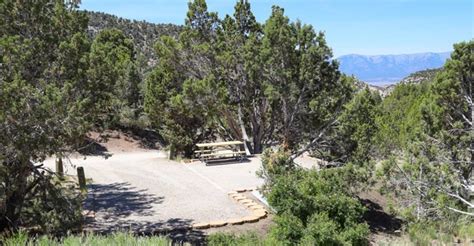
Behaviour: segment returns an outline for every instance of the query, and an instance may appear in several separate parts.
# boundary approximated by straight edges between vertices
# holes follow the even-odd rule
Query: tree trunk
[[[254,133],[253,140],[254,153],[257,154],[262,152],[262,140],[260,134],[256,133]]]
[[[28,166],[21,163],[19,170],[18,175],[12,175],[13,177],[8,178],[13,182],[10,182],[10,187],[6,187],[7,195],[5,202],[5,206],[1,212],[0,225],[0,232],[11,231],[13,232],[17,230],[21,212],[26,194],[27,184],[27,179],[30,173]]]
[[[468,181],[470,186],[468,191],[469,197],[468,196],[470,202],[474,203],[474,180],[473,165],[470,165],[470,167],[468,177]],[[471,106],[470,104],[471,112],[471,136],[474,136],[474,102],[472,102],[472,96],[471,99]],[[472,138],[471,140],[470,147],[471,157],[470,162],[472,163],[474,160],[474,142]],[[474,208],[471,208],[471,212],[474,212]],[[472,89],[471,87],[471,91],[472,93]]]
[[[262,152],[263,145],[262,140],[263,142],[263,132],[264,124],[262,119],[261,118],[257,119],[258,117],[255,112],[254,113],[251,118],[252,132],[253,146],[254,154],[257,154]],[[258,110],[255,107],[254,108],[254,110]]]
[[[244,142],[244,146],[245,150],[247,156],[251,155],[251,153],[249,149],[249,140],[245,127],[243,120],[243,116],[241,107],[241,103],[239,101],[238,108],[238,119],[239,123],[242,133],[242,138]]]

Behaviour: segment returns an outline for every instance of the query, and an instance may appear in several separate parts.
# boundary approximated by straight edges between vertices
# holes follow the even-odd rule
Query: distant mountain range
[[[445,52],[441,53],[423,53],[394,55],[381,55],[371,56],[351,54],[342,56],[336,59],[340,62],[340,70],[346,74],[355,76],[359,79],[373,85],[385,85],[397,83],[410,74],[417,71],[442,67],[445,62],[450,56],[450,52]]]

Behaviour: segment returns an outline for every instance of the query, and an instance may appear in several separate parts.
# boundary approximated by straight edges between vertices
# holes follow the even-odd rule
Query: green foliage
[[[412,83],[416,83],[420,84],[421,83],[433,82],[436,76],[442,69],[440,68],[436,68],[434,69],[428,69],[420,71],[415,72],[409,75],[399,82],[401,84]]]
[[[212,44],[213,29],[217,22],[217,15],[207,11],[206,1],[191,1],[190,4],[185,26],[178,40],[168,36],[162,37],[160,41],[156,43],[156,52],[160,59],[159,63],[147,79],[145,97],[145,111],[149,114],[152,126],[164,137],[167,142],[175,147],[177,151],[182,153],[187,157],[191,157],[196,143],[213,139],[215,128],[213,120],[216,115],[216,99],[221,97],[222,91],[218,85],[218,81],[212,73],[214,67],[211,61],[213,57]]]
[[[367,243],[366,238],[369,232],[368,227],[361,219],[365,209],[352,193],[350,186],[355,182],[353,173],[350,169],[354,167],[350,165],[342,168],[317,170],[304,170],[296,167],[288,162],[288,155],[277,152],[271,153],[266,152],[262,160],[265,177],[264,193],[270,204],[276,211],[275,225],[270,232],[272,238],[287,245],[293,245],[299,243],[307,243],[363,245]]]
[[[92,83],[92,88],[88,89],[93,93],[90,97],[93,101],[93,105],[100,105],[100,119],[95,121],[100,121],[105,125],[116,125],[120,121],[118,113],[127,108],[137,109],[140,98],[140,94],[139,83],[142,81],[135,65],[135,54],[132,40],[127,37],[120,31],[116,29],[105,29],[96,36],[91,46],[90,59],[90,67],[87,72],[89,78]]]
[[[275,241],[268,237],[261,237],[251,232],[240,235],[229,234],[223,233],[218,233],[210,234],[207,238],[207,244],[210,246],[236,246],[241,245],[252,246],[256,245],[263,246],[267,245],[269,246],[278,245],[282,245],[282,242]]]
[[[339,115],[339,109],[351,96],[352,88],[348,80],[341,78],[336,61],[330,61],[332,54],[330,49],[327,45],[323,33],[316,33],[311,25],[304,25],[299,22],[290,23],[282,8],[274,6],[271,15],[264,25],[262,43],[260,55],[263,62],[262,78],[260,79],[263,83],[261,87],[268,103],[272,107],[271,118],[276,120],[270,122],[273,130],[270,138],[279,142],[287,149],[294,151],[300,148],[302,144],[313,140],[320,132],[321,128],[333,119],[335,115]]]
[[[356,94],[352,100],[345,104],[342,112],[338,119],[338,123],[326,137],[328,144],[322,146],[316,149],[313,154],[318,157],[329,162],[333,165],[339,166],[351,162],[357,165],[371,167],[367,164],[375,157],[376,147],[376,137],[379,131],[376,121],[381,114],[380,107],[382,100],[379,94],[366,88]]]
[[[34,187],[30,193],[36,194],[25,201],[21,216],[23,225],[36,225],[40,227],[41,232],[49,234],[65,234],[72,231],[80,231],[83,221],[82,211],[83,195],[78,190],[77,185],[70,183],[66,183],[54,176],[50,175],[41,180],[39,184]]]
[[[275,225],[270,232],[270,237],[280,242],[284,245],[294,245],[298,244],[301,239],[304,235],[305,227],[301,219],[289,213],[285,213],[275,217],[274,219]]]
[[[282,175],[295,169],[294,163],[288,161],[290,157],[289,152],[281,151],[282,150],[277,151],[265,150],[262,155],[262,165],[261,169],[257,171],[257,175],[264,179],[265,182],[262,188],[265,191],[271,190],[275,183],[277,179]]]
[[[156,62],[156,58],[154,52],[154,43],[163,36],[167,36],[178,37],[182,27],[174,24],[158,24],[150,23],[145,21],[131,20],[104,13],[84,11],[89,19],[88,25],[90,27],[88,31],[92,38],[96,37],[102,30],[109,29],[117,29],[123,32],[126,36],[132,40],[137,54],[137,61],[138,71],[141,77],[145,77]]]
[[[251,12],[249,2],[241,0],[236,3],[234,15],[219,21],[216,13],[208,12],[205,0],[189,1],[186,23],[178,39],[163,36],[156,46],[156,52],[160,59],[159,63],[147,81],[145,103],[145,107],[154,127],[162,133],[168,141],[187,155],[197,141],[210,140],[211,133],[225,139],[244,139],[254,153],[260,153],[268,142],[282,142],[288,150],[296,151],[305,143],[313,140],[321,128],[337,115],[342,104],[350,99],[352,91],[352,80],[341,78],[336,62],[330,59],[332,55],[322,33],[316,33],[312,27],[298,22],[292,24],[281,8],[274,7],[271,15],[264,25],[259,24]],[[186,108],[188,104],[192,110],[167,110],[175,105]],[[187,82],[187,87],[193,90],[185,91]],[[185,131],[193,133],[185,136]],[[182,125],[175,129],[175,125]]]
[[[332,219],[325,213],[321,213],[319,214],[314,214],[310,219],[309,224],[304,233],[302,241],[302,245],[343,245],[341,244],[350,245],[366,245],[367,243],[366,238],[368,234],[368,226],[365,224],[359,224],[348,227],[343,231],[341,232],[336,222]]]
[[[357,189],[371,179],[374,161],[383,159],[378,172],[385,182],[385,191],[397,198],[399,213],[413,225],[408,229],[414,241],[421,244],[429,243],[430,238],[443,241],[438,232],[463,234],[463,229],[472,235],[472,228],[457,225],[472,220],[472,202],[469,188],[472,184],[474,137],[472,87],[473,41],[456,44],[451,58],[442,70],[417,72],[399,85],[382,101],[379,95],[365,88],[354,95],[354,78],[341,75],[323,33],[318,33],[309,25],[291,21],[280,7],[274,6],[270,17],[262,24],[257,22],[247,0],[237,1],[233,15],[219,20],[217,13],[208,11],[205,0],[190,1],[184,27],[164,26],[165,30],[144,22],[130,22],[105,15],[77,11],[77,1],[46,0],[27,2],[6,0],[0,3],[0,195],[0,231],[17,229],[21,226],[31,226],[50,233],[64,233],[79,226],[81,197],[40,165],[46,157],[74,150],[86,132],[95,127],[121,126],[136,128],[153,127],[175,149],[190,158],[197,143],[219,139],[245,140],[247,147],[256,154],[278,142],[282,146],[280,151],[264,151],[260,176],[266,180],[262,189],[277,214],[269,237],[264,239],[254,235],[235,236],[219,234],[208,237],[211,245],[259,244],[266,245],[282,244],[359,245],[367,243],[368,227],[362,221],[363,207],[355,196]],[[110,238],[91,236],[64,238],[63,244],[87,243],[122,244],[163,242],[117,234]],[[340,169],[302,170],[292,160],[306,150]],[[86,34],[87,16],[93,16],[92,40]],[[26,244],[27,237],[21,234],[8,241]],[[416,237],[429,220],[428,237]],[[51,239],[44,237],[30,244],[47,244]],[[151,42],[155,42],[156,56],[151,54]],[[97,27],[99,20],[108,22]]]
[[[0,2],[0,60],[2,65],[0,72],[0,137],[0,202],[0,231],[14,230],[21,226],[40,226],[47,231],[65,231],[78,224],[78,215],[76,210],[79,205],[78,200],[71,199],[70,189],[60,186],[48,172],[39,164],[48,156],[58,153],[62,153],[77,145],[81,138],[92,124],[89,120],[95,112],[90,109],[90,84],[85,72],[89,63],[88,57],[89,43],[85,35],[87,20],[84,14],[76,11],[76,4],[71,2],[43,0],[34,2],[4,1]]]
[[[145,83],[143,82],[159,59],[155,54],[154,49],[155,42],[164,36],[178,37],[183,27],[171,24],[154,24],[143,21],[130,20],[103,13],[83,11],[89,18],[89,27],[88,31],[93,40],[112,30],[114,30],[127,39],[126,47],[133,43],[133,56],[126,62],[121,65],[115,62],[111,65],[122,68],[118,71],[113,72],[111,69],[108,73],[101,74],[109,76],[118,73],[120,78],[111,84],[113,93],[109,95],[112,100],[108,108],[103,108],[105,112],[109,112],[109,117],[102,116],[102,121],[106,121],[106,126],[140,129],[148,128],[151,123],[148,115],[144,111]],[[119,45],[124,47],[120,40],[109,40],[108,43],[114,43],[116,47]],[[98,90],[101,92],[106,95],[108,91]],[[99,56],[99,59],[108,59],[104,56]],[[115,47],[115,53],[119,52]]]
[[[2,238],[5,246],[11,246],[21,245],[30,246],[54,246],[67,245],[71,246],[90,245],[102,246],[111,245],[118,245],[122,246],[135,245],[153,245],[162,246],[171,245],[172,241],[166,237],[156,236],[148,237],[136,236],[126,233],[116,233],[105,236],[90,234],[74,236],[66,236],[59,239],[46,236],[42,236],[35,238],[30,238],[25,232],[20,232],[10,237]]]
[[[340,117],[340,124],[338,129],[345,140],[342,144],[344,145],[342,153],[348,156],[348,161],[363,163],[369,161],[374,149],[374,137],[378,131],[375,121],[380,114],[378,106],[381,102],[381,99],[377,92],[372,92],[367,89],[356,95],[356,96],[352,101],[345,105],[345,109]]]
[[[380,143],[385,142],[383,151],[390,158],[382,164],[381,176],[386,182],[385,190],[397,198],[400,213],[410,222],[424,224],[430,221],[435,227],[432,232],[451,232],[460,221],[467,219],[472,221],[472,209],[474,205],[470,197],[472,192],[469,188],[472,184],[473,160],[473,136],[472,119],[473,115],[472,92],[472,65],[473,57],[472,53],[474,42],[470,41],[454,45],[454,51],[442,70],[438,74],[433,82],[419,84],[402,84],[396,87],[393,93],[385,99],[382,105],[383,115],[379,118],[380,134]],[[444,226],[436,226],[437,223]]]
[[[422,121],[422,107],[429,104],[433,100],[430,94],[428,82],[420,84],[401,84],[397,85],[391,94],[384,99],[380,109],[383,113],[377,119],[377,127],[380,129],[377,138],[377,144],[383,157],[395,150],[400,151],[408,146],[412,142],[419,139],[421,133],[424,129],[424,125]],[[430,127],[435,128],[437,127],[436,121],[430,123]]]
[[[433,245],[433,243],[440,244],[453,244],[454,242],[462,244],[469,244],[474,238],[474,226],[471,222],[467,221],[459,221],[459,223],[454,226],[447,227],[441,223],[426,222],[422,222],[414,223],[409,226],[407,231],[411,241],[417,245]]]
[[[209,119],[213,117],[213,113],[212,104],[204,101],[207,98],[212,98],[217,91],[213,89],[215,81],[212,77],[200,80],[191,79],[181,82],[177,74],[173,71],[162,69],[155,69],[147,80],[145,99],[145,110],[149,115],[153,125],[157,128],[162,136],[179,151],[184,153],[187,157],[191,156],[196,143],[211,139],[214,127]]]
[[[225,138],[242,139],[246,141],[246,147],[255,153],[260,153],[262,149],[262,141],[269,136],[264,135],[265,129],[269,127],[266,122],[270,118],[268,108],[264,106],[265,100],[262,88],[261,75],[262,62],[259,56],[262,32],[261,26],[256,20],[250,8],[250,3],[247,1],[238,1],[235,6],[233,16],[226,16],[217,32],[217,45],[216,60],[218,69],[217,76],[222,78],[226,90],[226,94],[221,103],[219,110],[223,117],[217,122],[225,130],[218,133]]]

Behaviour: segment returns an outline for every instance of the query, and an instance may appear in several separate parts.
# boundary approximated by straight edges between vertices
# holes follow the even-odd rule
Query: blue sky
[[[332,48],[335,56],[350,54],[360,54],[369,55],[451,51],[453,43],[474,38],[474,8],[472,0],[255,0],[251,1],[252,9],[258,21],[264,22],[270,14],[272,5],[278,5],[284,8],[286,13],[292,21],[298,19],[305,23],[312,24],[316,30],[325,32],[328,43]],[[155,23],[166,23],[183,24],[187,9],[187,0],[82,0],[82,9],[104,12],[131,19],[144,20]],[[233,13],[234,0],[207,0],[209,10],[218,12],[221,17]]]

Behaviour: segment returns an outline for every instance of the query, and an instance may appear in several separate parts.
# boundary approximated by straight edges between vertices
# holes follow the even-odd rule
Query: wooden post
[[[168,159],[171,160],[175,160],[176,158],[176,149],[174,145],[175,144],[170,144],[169,148]]]
[[[56,172],[58,175],[58,176],[62,178],[64,175],[64,171],[62,158],[60,157],[59,156],[56,160]]]
[[[86,182],[85,176],[84,169],[83,167],[77,167],[77,171],[79,186],[82,192],[83,191],[87,191]]]

